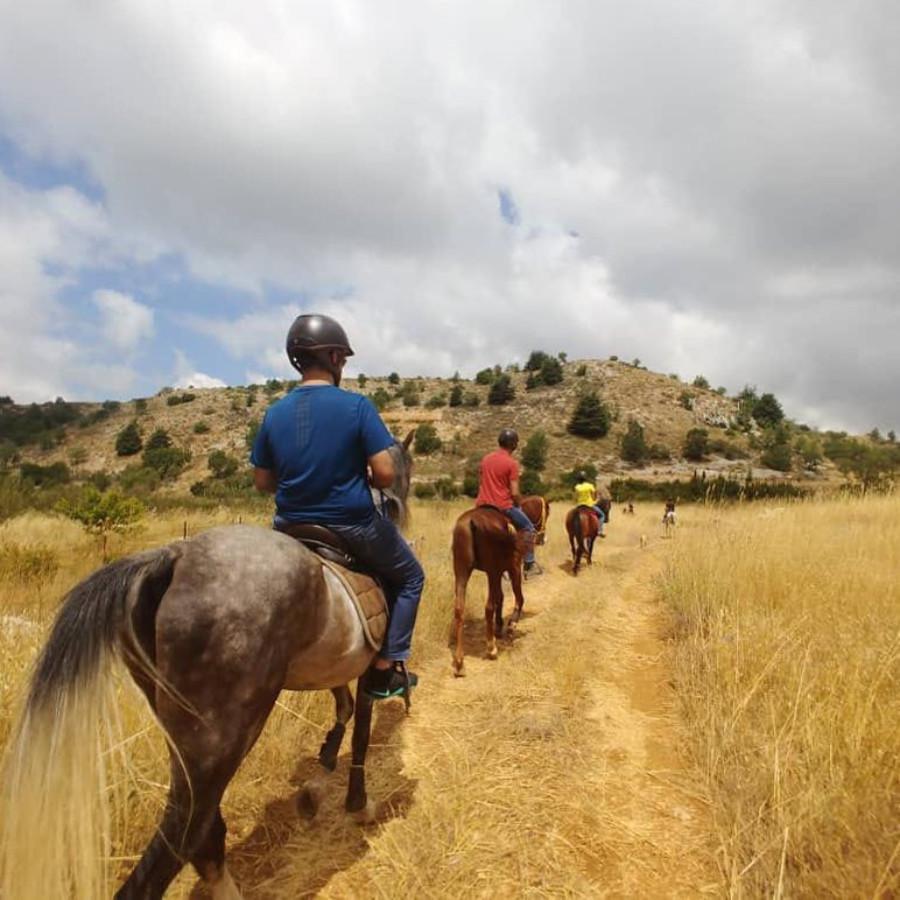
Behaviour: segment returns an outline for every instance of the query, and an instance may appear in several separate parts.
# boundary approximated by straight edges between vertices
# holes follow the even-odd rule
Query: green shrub
[[[488,367],[477,372],[474,380],[476,384],[485,385],[491,385],[496,377],[493,368]]]
[[[575,435],[594,439],[603,437],[608,433],[611,422],[611,414],[609,408],[599,397],[594,390],[583,395],[578,402],[567,427],[568,432]]]
[[[137,522],[144,510],[143,504],[135,498],[122,495],[115,491],[100,492],[93,485],[84,488],[80,495],[72,500],[62,499],[57,506],[58,511],[82,524],[87,531],[97,534],[103,534],[113,531],[123,531]]]
[[[228,478],[235,474],[239,466],[239,461],[233,456],[220,449],[212,450],[208,455],[207,460],[208,467],[214,478],[220,480]]]
[[[68,466],[62,462],[57,462],[46,466],[32,463],[21,463],[20,468],[20,477],[25,481],[36,487],[50,487],[68,483],[71,479],[71,473]]]
[[[445,394],[437,394],[430,397],[426,403],[426,408],[429,409],[441,408],[447,405],[447,400]]]
[[[384,410],[390,402],[390,396],[386,390],[382,387],[378,387],[372,395],[371,400],[379,412]]]
[[[118,432],[115,442],[115,448],[117,455],[122,457],[135,455],[141,451],[143,444],[139,428],[136,421],[132,421]]]
[[[365,388],[368,379],[366,375],[360,372],[357,377],[357,386],[361,389]]]
[[[526,443],[522,453],[522,463],[525,468],[540,472],[544,470],[549,446],[549,441],[546,435],[542,430],[538,430],[531,435]]]
[[[388,377],[388,382],[393,385],[398,385],[400,382],[400,378],[397,372],[391,372]]]
[[[562,365],[559,359],[552,357],[548,357],[543,363],[540,369],[540,377],[543,384],[550,386],[563,382],[563,370]]]
[[[704,459],[708,452],[708,430],[701,428],[692,428],[686,434],[682,451],[684,457],[689,460],[698,461]]]
[[[586,364],[580,364],[576,370],[575,374],[579,377],[585,377],[587,374],[587,368]]]
[[[147,408],[147,400],[144,398],[137,398],[133,400],[135,413],[140,414],[146,413]]]
[[[643,464],[649,453],[649,449],[646,443],[643,427],[635,420],[631,419],[628,423],[626,432],[621,439],[620,450],[620,456],[624,461],[639,465]]]
[[[465,496],[473,498],[477,497],[479,489],[479,480],[478,475],[470,472],[467,472],[464,476],[462,484],[462,492]]]
[[[773,394],[764,392],[754,404],[752,408],[752,416],[761,427],[769,427],[778,425],[784,418],[784,414],[780,404]]]
[[[761,463],[768,468],[780,471],[787,472],[791,470],[792,466],[792,452],[789,443],[779,441],[766,448],[761,456]]]
[[[514,399],[515,393],[510,377],[507,375],[503,374],[498,376],[491,386],[488,396],[488,403],[492,405],[504,405]]]
[[[708,380],[702,375],[698,375],[693,379],[692,385],[696,388],[708,390],[710,386]]]
[[[541,478],[540,473],[531,469],[525,469],[522,473],[520,479],[520,490],[523,495],[542,494],[546,491]]]
[[[436,480],[433,485],[436,495],[443,500],[449,500],[454,499],[459,496],[459,488],[453,478],[448,476],[444,476]]]
[[[245,443],[248,449],[252,450],[254,444],[262,422],[258,419],[253,419],[248,424],[245,436]]]
[[[680,406],[687,410],[693,410],[694,406],[694,396],[692,392],[685,390],[679,395],[679,402]]]
[[[424,499],[430,499],[435,497],[436,492],[433,484],[426,482],[414,484],[413,490],[415,498]]]
[[[193,426],[193,433],[198,434],[206,434],[211,430],[209,424],[205,421],[201,420],[196,422]]]
[[[159,447],[145,450],[142,457],[144,467],[154,469],[159,475],[162,480],[172,480],[178,477],[191,459],[189,451],[175,447]]]
[[[451,389],[449,397],[449,407],[457,407],[463,404],[463,390],[461,385],[455,384],[453,388]]]
[[[414,442],[414,452],[418,455],[427,455],[440,449],[442,445],[441,439],[438,436],[435,427],[429,423],[423,423],[416,428]]]
[[[192,402],[196,399],[196,395],[188,391],[186,391],[179,394],[170,394],[167,398],[166,402],[168,406],[174,406]]]
[[[477,407],[480,405],[481,400],[479,396],[476,392],[469,392],[464,396],[463,406],[472,408]]]
[[[171,439],[167,431],[161,427],[154,430],[148,439],[145,446],[145,450],[153,450],[171,447],[172,443]]]

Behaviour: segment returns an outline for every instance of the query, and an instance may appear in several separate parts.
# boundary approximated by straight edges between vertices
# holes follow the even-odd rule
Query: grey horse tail
[[[109,656],[128,657],[128,662],[158,682],[152,657],[153,636],[135,632],[135,621],[152,626],[159,603],[171,581],[175,562],[180,554],[171,545],[127,557],[105,566],[74,587],[65,598],[37,664],[30,686],[27,708],[41,706],[72,687],[88,684],[97,678]]]

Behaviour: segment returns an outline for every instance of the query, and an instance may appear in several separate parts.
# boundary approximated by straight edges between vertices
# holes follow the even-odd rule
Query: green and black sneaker
[[[396,663],[393,667],[386,669],[378,669],[373,666],[368,671],[365,676],[363,687],[366,694],[373,699],[385,699],[402,696],[418,684],[418,678],[416,674],[408,671],[403,663]]]

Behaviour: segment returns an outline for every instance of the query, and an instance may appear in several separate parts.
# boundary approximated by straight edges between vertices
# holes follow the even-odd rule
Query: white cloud
[[[154,319],[153,310],[139,303],[129,296],[113,290],[96,290],[93,295],[93,302],[100,312],[102,319],[102,328],[104,336],[114,347],[124,350],[133,350],[141,340],[151,337],[154,333]]]
[[[182,376],[176,381],[174,386],[177,388],[191,388],[200,389],[225,387],[226,383],[220,379],[214,377],[201,372],[195,371]]]
[[[0,50],[0,121],[28,152],[53,161],[82,160],[105,193],[102,209],[64,193],[31,196],[27,258],[2,279],[29,278],[43,309],[51,309],[61,281],[42,262],[60,257],[68,269],[105,258],[147,259],[157,252],[181,254],[191,272],[213,283],[249,289],[257,297],[245,312],[193,320],[194,328],[216,339],[243,371],[289,376],[281,342],[292,315],[313,305],[347,321],[363,371],[454,371],[524,356],[533,346],[585,355],[638,356],[653,368],[703,374],[732,388],[754,381],[831,423],[895,426],[897,288],[900,283],[900,64],[893,44],[900,8],[883,0],[850,9],[834,0],[763,0],[758,4],[650,1],[624,6],[611,0],[572,0],[563,11],[547,3],[397,2],[389,10],[358,0],[338,4],[189,2],[175,12],[148,0],[74,8],[61,0],[36,0],[5,9]],[[72,375],[23,359],[20,383],[34,392],[66,388]],[[522,220],[512,227],[500,217],[497,189],[508,189]],[[310,299],[267,307],[262,298],[271,285]],[[48,321],[33,332],[44,341],[71,341]],[[60,347],[34,344],[34,360],[60,358]],[[855,352],[845,352],[848,324]]]

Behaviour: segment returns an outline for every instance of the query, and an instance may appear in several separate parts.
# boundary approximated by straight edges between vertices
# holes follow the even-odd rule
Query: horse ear
[[[411,429],[405,438],[402,443],[403,450],[407,453],[415,435],[415,429]]]

